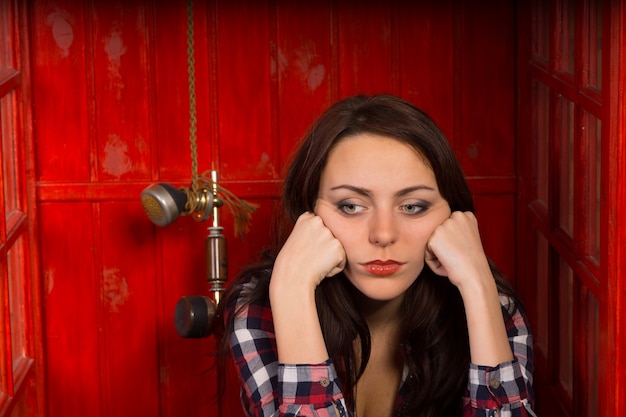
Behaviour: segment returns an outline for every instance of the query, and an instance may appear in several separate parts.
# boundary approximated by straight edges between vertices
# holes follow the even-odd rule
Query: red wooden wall
[[[34,0],[30,6],[33,109],[41,261],[44,280],[44,366],[49,417],[218,415],[215,374],[211,369],[214,338],[191,340],[179,338],[173,326],[173,308],[179,296],[206,292],[204,246],[207,224],[196,223],[188,216],[165,228],[154,227],[144,215],[138,199],[142,189],[156,181],[190,185],[189,110],[186,44],[186,10],[184,2]],[[390,92],[411,100],[434,116],[450,139],[471,181],[486,248],[504,272],[515,278],[515,9],[513,1],[494,0],[480,8],[454,0],[391,1],[215,1],[199,2],[194,6],[199,170],[218,169],[223,185],[240,197],[261,205],[244,240],[233,236],[232,216],[222,209],[228,242],[230,277],[268,242],[269,227],[289,152],[310,122],[329,104],[342,97],[358,93]],[[230,386],[220,414],[224,416],[240,416],[236,388]]]

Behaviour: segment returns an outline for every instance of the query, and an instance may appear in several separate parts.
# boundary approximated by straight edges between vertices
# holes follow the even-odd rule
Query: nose
[[[371,218],[369,228],[369,239],[370,243],[383,247],[390,245],[396,242],[398,237],[398,229],[392,213],[385,211],[377,211]]]

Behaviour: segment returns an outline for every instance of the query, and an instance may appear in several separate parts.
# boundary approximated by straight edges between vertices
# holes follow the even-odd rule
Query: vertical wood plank
[[[514,2],[491,0],[476,7],[470,2],[463,2],[461,32],[459,49],[461,62],[458,69],[461,82],[460,88],[456,93],[460,103],[459,126],[460,131],[455,133],[455,140],[460,135],[457,150],[466,174],[484,176],[515,175],[514,139],[515,81],[515,49],[510,46],[515,44],[514,18]]]
[[[295,2],[287,0],[279,0],[277,4],[277,59],[275,63],[279,85],[277,126],[280,151],[280,172],[283,173],[297,143],[314,120],[331,103],[331,77],[334,77],[332,58],[330,1],[316,2]]]
[[[271,179],[277,177],[277,156],[273,144],[272,108],[275,104],[274,93],[274,70],[271,61],[274,55],[270,44],[276,41],[271,38],[274,9],[268,2],[232,2],[225,0],[219,0],[217,6],[219,21],[217,32],[217,43],[218,47],[217,70],[219,120],[219,151],[221,178],[225,180],[250,179]]]
[[[400,2],[396,11],[398,21],[397,25],[399,57],[399,89],[403,97],[414,103],[428,113],[437,123],[450,140],[454,140],[454,56],[452,52],[454,44],[454,17],[452,0],[424,0],[413,2]]]
[[[90,71],[86,64],[85,14],[84,3],[69,0],[53,1],[42,0],[35,3],[32,14],[33,50],[32,66],[33,72],[33,105],[37,115],[37,180],[46,181],[63,179],[75,181],[88,181],[90,177],[90,151],[88,138],[90,134],[88,94],[92,94],[86,78]],[[71,113],[71,123],[67,117]]]
[[[103,312],[100,362],[103,366],[100,376],[104,414],[112,416],[133,415],[159,415],[159,390],[158,345],[157,331],[159,324],[158,303],[159,275],[155,272],[158,264],[154,262],[156,250],[153,240],[152,227],[137,202],[105,202],[100,204],[97,232],[98,248],[101,258],[98,262],[99,289]]]
[[[97,177],[104,181],[114,181],[122,179],[141,179],[150,178],[150,154],[147,150],[150,137],[150,122],[151,104],[148,100],[149,67],[147,57],[145,10],[142,2],[127,2],[120,0],[105,2],[95,1],[90,12],[93,19],[93,66],[94,98],[93,107],[95,111],[96,144]]]
[[[99,375],[102,370],[100,362],[101,320],[98,277],[94,265],[94,245],[95,233],[90,202],[76,203],[60,203],[40,204],[38,208],[41,241],[47,243],[41,246],[42,268],[44,276],[44,314],[43,319],[45,331],[46,365],[49,417],[62,417],[86,415],[101,416],[101,396]]]
[[[503,194],[499,195],[474,195],[477,217],[479,221],[481,237],[486,254],[492,259],[500,271],[505,274],[506,278],[515,285],[516,274],[515,271],[515,261],[511,254],[515,252],[516,243],[515,236],[515,220],[514,216],[515,198],[514,194]]]
[[[603,31],[603,50],[609,50],[603,61],[603,80],[609,80],[609,87],[602,89],[605,102],[604,120],[608,120],[608,128],[603,135],[602,159],[609,162],[603,165],[602,175],[606,180],[606,189],[602,196],[604,203],[602,213],[603,224],[608,225],[601,235],[601,241],[606,243],[606,255],[600,259],[602,275],[606,274],[608,278],[603,290],[600,303],[604,305],[600,312],[600,322],[604,324],[600,336],[600,373],[603,377],[600,386],[600,415],[604,416],[617,415],[626,408],[626,399],[623,394],[626,390],[626,331],[623,320],[626,315],[626,220],[623,214],[626,210],[626,102],[623,98],[626,93],[626,44],[623,40],[626,36],[626,5],[619,1],[612,1],[604,10],[604,22],[608,22]]]
[[[187,63],[187,22],[186,9],[181,1],[179,6],[169,3],[161,3],[153,6],[155,27],[154,33],[155,57],[154,83],[156,94],[156,99],[154,104],[156,129],[153,151],[157,154],[155,171],[161,179],[183,178],[189,177],[191,172],[189,144],[189,105]]]
[[[357,8],[353,2],[337,2],[336,6],[338,38],[339,96],[343,97],[357,94],[392,93],[393,79],[395,69],[393,65],[391,7],[390,3],[373,0],[367,0],[359,3]]]
[[[156,128],[154,145],[157,177],[166,180],[185,178],[184,184],[188,186],[192,175],[192,162],[190,140],[190,97],[189,92],[187,14],[186,2],[173,3],[153,2],[153,8],[155,29],[153,34],[155,67],[152,75],[155,89],[155,98],[154,107]],[[209,88],[210,82],[209,72],[213,70],[208,67],[208,33],[214,29],[210,26],[215,22],[207,20],[207,8],[212,6],[195,1],[193,11],[193,69],[195,73],[195,99],[197,148],[199,174],[211,168],[213,163],[218,163],[211,158],[213,153],[210,132],[215,127],[211,125],[214,117],[212,113],[218,109],[209,108],[209,96],[216,93]]]

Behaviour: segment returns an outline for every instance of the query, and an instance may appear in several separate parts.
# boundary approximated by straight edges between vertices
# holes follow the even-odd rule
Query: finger
[[[305,211],[300,215],[296,221],[296,223],[298,222],[302,222],[308,219],[312,218],[316,216],[314,213],[307,211]]]
[[[327,277],[333,276],[344,270],[345,266],[347,262],[345,250],[340,242],[336,239],[334,239],[334,243],[337,245],[334,250],[337,255],[337,262],[333,268],[326,274],[326,278]]]
[[[322,229],[317,231],[318,236],[323,236],[320,241],[323,242],[324,248],[323,252],[329,255],[334,254],[335,260],[331,261],[334,265],[323,277],[331,277],[341,272],[345,268],[346,260],[345,251],[341,243],[333,234],[331,230],[327,227],[325,225],[322,218],[313,213],[310,213],[312,218],[318,221],[321,228]],[[327,204],[331,204],[322,200],[318,200]]]
[[[444,268],[442,264],[432,251],[427,247],[425,251],[425,262],[434,273],[441,276],[448,276],[446,269]]]
[[[448,275],[446,270],[439,261],[435,258],[436,259],[426,260],[426,263],[432,271],[436,274],[440,276],[445,276],[447,277]]]
[[[326,276],[327,277],[331,277],[339,273],[345,269],[346,262],[345,257],[343,257],[339,264],[332,269]]]

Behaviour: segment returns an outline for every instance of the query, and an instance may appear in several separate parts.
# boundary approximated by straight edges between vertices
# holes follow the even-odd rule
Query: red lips
[[[391,260],[381,261],[383,260],[376,260],[363,264],[364,269],[371,274],[375,275],[384,276],[391,275],[397,272],[402,267],[403,263],[397,261]]]

